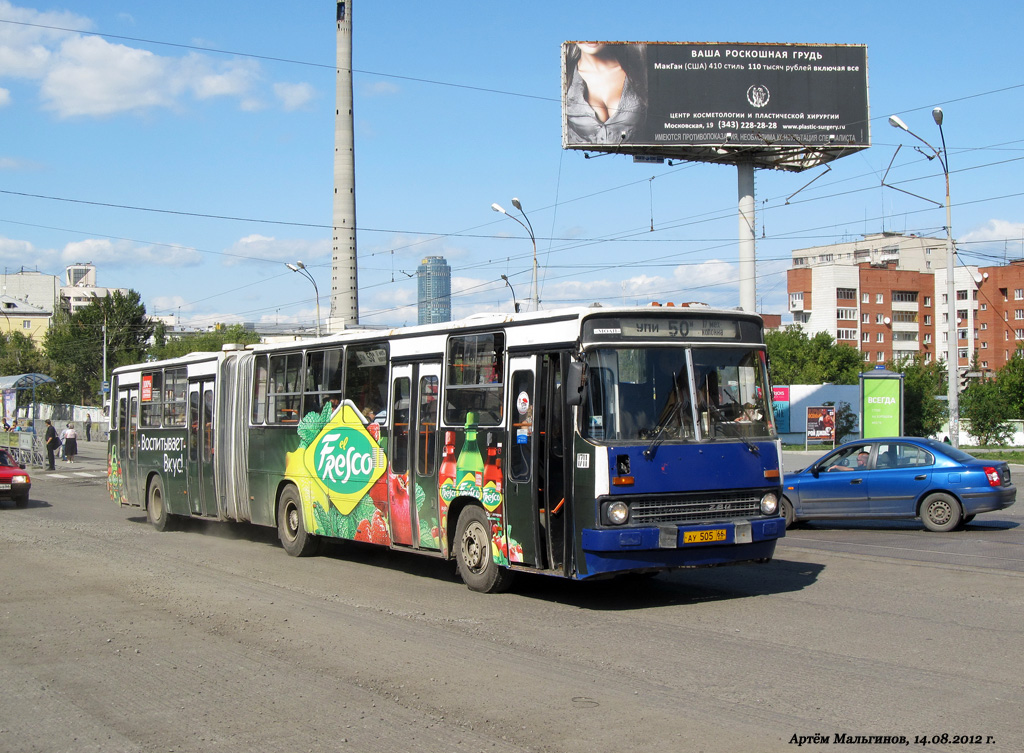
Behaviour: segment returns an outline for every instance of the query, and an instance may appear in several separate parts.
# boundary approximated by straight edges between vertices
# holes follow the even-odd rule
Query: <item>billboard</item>
[[[778,433],[788,433],[791,431],[790,426],[790,386],[773,386],[772,391],[773,406],[776,425]]]
[[[628,43],[564,42],[562,49],[563,148],[730,163],[744,161],[763,167],[799,171],[870,146],[866,45],[843,45],[730,43]]]
[[[835,444],[835,426],[836,410],[835,406],[816,406],[814,407],[807,407],[806,412],[807,419],[806,424],[806,441],[818,441]]]

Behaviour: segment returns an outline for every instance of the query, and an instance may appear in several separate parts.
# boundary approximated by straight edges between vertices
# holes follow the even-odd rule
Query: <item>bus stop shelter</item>
[[[41,373],[29,373],[18,375],[0,377],[0,394],[4,395],[4,401],[5,409],[7,404],[6,395],[8,391],[23,392],[31,391],[32,414],[30,421],[31,430],[17,433],[3,433],[3,440],[0,444],[7,447],[18,461],[25,464],[34,464],[41,465],[43,456],[41,439],[36,436],[35,427],[35,422],[38,417],[38,403],[36,399],[36,387],[40,385],[55,382],[53,378]]]

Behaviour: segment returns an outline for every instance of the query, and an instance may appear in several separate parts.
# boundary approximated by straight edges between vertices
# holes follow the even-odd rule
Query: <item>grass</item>
[[[966,448],[961,448],[972,456],[980,459],[1001,460],[1010,463],[1020,464],[1024,463],[1024,450],[1015,449],[1011,450],[1001,450]]]

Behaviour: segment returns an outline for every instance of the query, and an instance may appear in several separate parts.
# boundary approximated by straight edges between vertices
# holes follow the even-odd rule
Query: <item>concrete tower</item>
[[[331,283],[331,309],[328,330],[335,331],[358,324],[358,290],[356,244],[355,176],[354,159],[352,67],[352,0],[337,0],[336,108],[335,129],[332,278]]]

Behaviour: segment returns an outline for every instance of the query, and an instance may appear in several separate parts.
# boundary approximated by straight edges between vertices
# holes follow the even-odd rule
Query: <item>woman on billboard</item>
[[[633,142],[642,137],[647,107],[647,74],[645,45],[635,44],[580,43],[565,44],[564,83],[564,109],[566,121],[566,143],[616,144]]]

